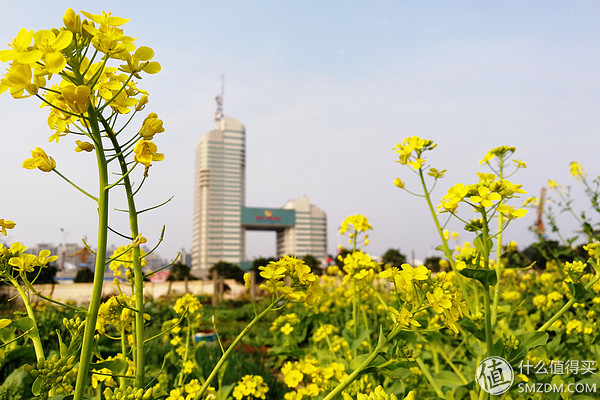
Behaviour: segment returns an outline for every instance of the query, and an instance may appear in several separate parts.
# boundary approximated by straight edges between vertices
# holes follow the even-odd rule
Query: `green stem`
[[[97,145],[96,150],[99,178],[98,219],[98,246],[96,256],[96,261],[94,278],[91,297],[87,317],[85,321],[85,327],[74,395],[74,400],[83,400],[84,390],[88,387],[89,369],[92,357],[96,323],[101,300],[105,269],[106,253],[108,230],[109,199],[107,187],[108,183],[108,171],[103,149],[102,144],[102,138],[98,124],[98,120],[95,108],[91,104],[88,110],[89,120],[93,133],[97,140]]]
[[[121,343],[121,353],[123,357],[124,360],[127,353],[126,352],[126,339],[124,326],[121,330],[121,335],[120,339]],[[124,378],[120,378],[120,388],[124,388],[126,382]]]
[[[183,367],[179,374],[177,386],[182,386],[184,377],[184,373],[185,365],[188,359],[189,349],[190,345],[191,329],[191,324],[189,318],[186,316],[185,318],[187,322],[186,339],[186,345],[183,360]]]
[[[32,334],[28,337],[30,337],[34,346],[37,361],[41,361],[45,359],[44,353],[38,329],[34,312],[31,306],[30,300],[28,295],[18,283],[13,278],[9,276],[9,279],[11,283],[16,289],[21,297],[26,309],[28,316],[33,322],[33,327]]]
[[[463,383],[465,386],[469,383],[462,373],[443,350],[440,350],[439,354],[443,357],[446,362],[456,374]]]
[[[396,326],[387,337],[380,338],[376,347],[362,363],[342,382],[337,385],[323,400],[331,400],[340,395],[343,390],[347,387],[361,374],[364,369],[368,368],[380,353],[385,346],[392,341],[394,337],[404,329],[400,326]],[[199,400],[198,396],[195,400]]]
[[[490,291],[488,285],[482,284],[483,288],[484,306],[484,321],[486,344],[487,349],[486,353],[488,357],[491,355],[493,345],[492,334],[492,326],[491,303]],[[481,239],[484,252],[483,257],[484,263],[484,267],[487,271],[490,269],[489,262],[489,258],[491,250],[489,247],[489,231],[487,217],[484,209],[480,212],[482,213],[483,229]]]
[[[493,344],[492,335],[491,312],[491,300],[489,291],[489,287],[484,285],[483,290],[485,319],[484,320],[485,333],[486,343],[487,353],[486,351],[487,357],[491,355]]]
[[[457,270],[452,253],[445,238],[430,197],[424,178],[422,169],[419,169],[419,175],[423,190],[425,199],[426,199],[430,213],[432,216],[442,243],[442,250],[445,256],[448,260],[455,275],[455,279],[461,292],[462,296],[466,301],[467,307],[471,308],[472,303],[467,295],[467,291],[464,285],[463,277]]]
[[[226,351],[224,353],[215,366],[201,388],[199,392],[195,398],[195,400],[200,400],[208,388],[210,384],[231,353],[244,336],[249,332],[252,327],[270,311],[276,306],[279,301],[283,299],[283,296],[273,300],[270,305],[252,320],[233,341]]]
[[[88,197],[97,202],[98,202],[98,198],[90,194],[81,188],[63,175],[58,171],[58,170],[54,169],[52,171],[59,175],[62,178],[71,185],[79,191]]]
[[[352,281],[353,299],[352,305],[353,305],[352,311],[353,309],[353,331],[355,340],[358,336],[358,299],[357,301],[358,294],[356,286],[356,281],[353,277]]]
[[[145,357],[144,350],[144,308],[143,285],[143,275],[140,250],[139,245],[132,248],[133,254],[134,283],[133,290],[134,301],[137,312],[135,316],[135,386],[138,388],[144,388]],[[127,199],[130,228],[131,234],[134,239],[139,235],[138,221],[138,213],[136,209],[132,186],[126,161],[123,154],[119,154],[118,158]],[[101,118],[101,122],[116,152],[121,153],[120,145],[114,133],[104,118]]]
[[[491,319],[491,324],[495,327],[497,320],[497,314],[498,304],[500,292],[500,284],[499,284],[502,274],[501,256],[502,254],[502,236],[504,220],[504,216],[500,212],[498,215],[498,230],[496,248],[496,264],[495,268],[497,276],[498,282],[494,288],[494,290]],[[503,174],[504,160],[501,156],[500,158],[500,164],[498,177],[501,181],[504,177]],[[502,201],[498,204],[501,205]]]
[[[417,364],[428,381],[436,393],[438,397],[443,398],[445,398],[445,396],[441,390],[441,389],[437,384],[427,367],[420,358],[417,358],[416,361]]]

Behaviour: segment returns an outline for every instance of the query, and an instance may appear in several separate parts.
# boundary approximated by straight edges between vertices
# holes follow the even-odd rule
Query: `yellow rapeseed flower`
[[[571,175],[577,180],[581,180],[584,178],[586,174],[582,166],[577,162],[571,162],[569,166]]]
[[[152,161],[160,161],[164,160],[165,156],[161,153],[157,153],[157,147],[155,143],[141,139],[134,148],[134,160],[146,166],[144,176],[148,177],[147,173]]]
[[[501,195],[499,193],[491,192],[490,189],[484,186],[477,186],[477,193],[479,194],[470,197],[470,201],[476,203],[480,203],[484,207],[489,207],[493,206],[492,201],[497,201],[501,199]]]
[[[152,140],[155,134],[164,132],[165,130],[163,126],[163,121],[158,118],[157,114],[151,112],[145,119],[139,132],[139,133],[143,138],[145,140]]]
[[[439,313],[443,313],[445,309],[450,309],[452,306],[452,298],[449,294],[445,293],[443,289],[439,287],[434,287],[433,293],[429,292],[426,292],[426,296],[428,300],[429,304],[434,310],[435,312]]]
[[[93,144],[88,142],[77,140],[76,141],[77,146],[75,149],[76,152],[80,152],[84,151],[89,152],[93,151],[95,148]]]
[[[479,163],[480,164],[485,164],[483,163],[489,164],[489,161],[496,157],[501,158],[501,159],[510,155],[515,152],[516,148],[515,147],[507,146],[500,146],[490,150]]]
[[[345,234],[349,230],[351,225],[355,232],[365,232],[374,228],[369,224],[368,220],[365,216],[358,214],[349,216],[343,221],[339,231],[341,234]]]
[[[22,166],[27,169],[33,169],[37,168],[44,172],[49,172],[53,170],[56,166],[54,159],[46,154],[44,150],[37,146],[34,150],[31,151],[32,158],[27,159],[23,162]]]
[[[175,303],[173,310],[178,314],[182,315],[186,311],[190,314],[194,314],[200,311],[202,307],[202,305],[197,296],[192,294],[188,293],[183,296],[178,298]]]
[[[3,219],[0,219],[0,230],[5,237],[7,234],[7,229],[13,229],[16,225],[16,223],[12,221]]]
[[[257,375],[245,375],[237,384],[234,388],[232,395],[236,400],[240,400],[244,398],[266,399],[266,394],[269,389],[264,380],[261,376]]]
[[[83,85],[77,86],[72,84],[68,84],[61,87],[62,94],[67,105],[68,105],[70,110],[77,114],[84,114],[86,113],[90,103],[91,88],[87,85]]]

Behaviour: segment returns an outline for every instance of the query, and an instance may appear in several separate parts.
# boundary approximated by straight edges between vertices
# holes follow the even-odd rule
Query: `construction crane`
[[[543,212],[546,193],[546,187],[542,187],[538,205],[537,208],[536,232],[536,233],[542,237],[545,237],[545,227],[543,221]]]

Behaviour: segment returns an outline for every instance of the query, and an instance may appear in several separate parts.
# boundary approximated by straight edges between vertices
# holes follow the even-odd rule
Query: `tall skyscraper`
[[[241,210],[245,202],[245,127],[234,119],[223,117],[222,112],[218,111],[216,116],[217,128],[202,137],[196,149],[195,162],[195,188],[193,232],[192,266],[194,270],[206,270],[219,261],[224,261],[239,264],[243,257],[245,236],[240,224]]]
[[[245,127],[234,119],[224,117],[222,111],[222,97],[218,96],[217,101],[218,107],[215,115],[216,129],[204,135],[197,146],[195,156],[194,205],[192,257],[192,269],[194,274],[206,276],[208,268],[221,261],[248,267],[249,260],[245,260],[245,230],[269,230],[277,232],[277,256],[288,255],[302,256],[309,254],[325,262],[326,256],[326,215],[322,210],[311,204],[307,197],[288,202],[282,209],[245,207]]]

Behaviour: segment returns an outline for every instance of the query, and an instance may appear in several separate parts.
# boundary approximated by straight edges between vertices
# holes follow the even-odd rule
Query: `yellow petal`
[[[37,62],[43,56],[43,52],[39,50],[35,49],[37,50],[34,50],[22,53],[18,56],[16,60],[20,63],[25,64],[31,64]]]
[[[61,30],[54,43],[53,44],[53,48],[56,50],[62,50],[67,47],[71,43],[73,35],[71,31],[65,30]]]
[[[47,71],[51,73],[58,73],[62,71],[65,67],[67,63],[65,57],[59,52],[53,52],[55,53],[50,53],[45,56],[46,66]]]
[[[134,58],[135,58],[141,61],[147,61],[151,60],[154,56],[154,52],[150,47],[142,46],[137,49],[134,54]]]
[[[160,64],[157,62],[149,62],[143,69],[143,71],[149,74],[155,74],[159,72],[160,72],[161,68]]]

